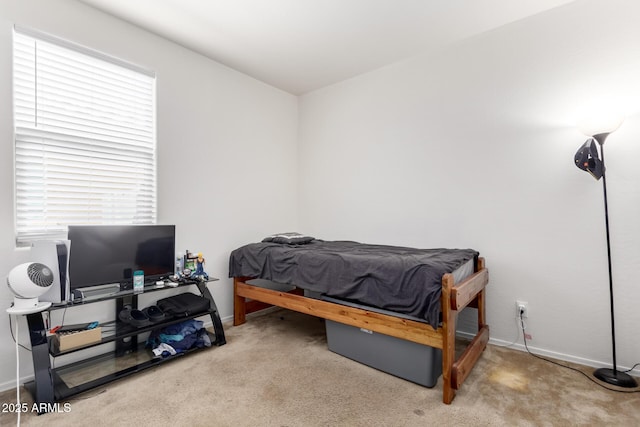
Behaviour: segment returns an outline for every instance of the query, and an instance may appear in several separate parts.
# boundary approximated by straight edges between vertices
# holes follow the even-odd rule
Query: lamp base
[[[598,379],[609,384],[614,385],[619,387],[632,388],[638,387],[636,380],[631,376],[626,373],[611,369],[605,368],[601,368],[594,371],[594,376]]]

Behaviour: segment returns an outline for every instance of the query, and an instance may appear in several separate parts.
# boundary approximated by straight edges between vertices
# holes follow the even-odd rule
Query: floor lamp
[[[619,127],[623,120],[619,118],[600,128],[582,129],[582,131],[591,137],[580,147],[575,156],[575,163],[577,167],[588,172],[598,181],[602,177],[604,200],[608,266],[612,345],[613,365],[612,369],[606,368],[601,368],[594,371],[594,376],[600,380],[612,385],[629,388],[637,387],[638,385],[635,379],[626,373],[617,371],[615,333],[614,302],[609,225],[606,178],[605,172],[604,143],[608,135]],[[598,152],[597,144],[600,148],[600,156]]]

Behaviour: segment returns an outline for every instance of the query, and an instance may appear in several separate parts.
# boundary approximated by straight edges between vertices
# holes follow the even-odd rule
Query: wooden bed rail
[[[450,297],[451,307],[454,310],[460,311],[472,302],[481,290],[485,287],[488,282],[488,271],[484,269],[473,275],[457,285],[452,287],[451,298]]]
[[[248,298],[295,311],[384,334],[438,348],[442,348],[442,336],[428,324],[398,317],[347,306],[293,294],[288,292],[278,291],[253,286],[239,281],[235,281],[235,294],[240,297]]]
[[[442,292],[441,301],[442,321],[441,326],[435,329],[429,324],[312,298],[304,297],[299,288],[287,292],[267,289],[246,283],[251,277],[234,277],[234,325],[245,324],[246,314],[272,305],[307,314],[429,346],[442,350],[443,403],[451,404],[455,394],[469,374],[485,348],[489,338],[489,328],[486,323],[485,288],[488,283],[488,271],[485,266],[484,258],[478,257],[476,265],[475,273],[455,285],[452,274],[444,274],[442,281]],[[477,308],[478,331],[459,358],[455,360],[455,341],[458,312],[468,306]]]

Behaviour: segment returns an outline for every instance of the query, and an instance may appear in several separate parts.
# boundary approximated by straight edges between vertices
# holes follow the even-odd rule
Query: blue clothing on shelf
[[[152,348],[157,357],[167,357],[173,353],[166,351],[169,345],[176,353],[181,353],[192,348],[199,348],[211,346],[211,341],[202,321],[193,319],[167,326],[161,329],[152,331],[146,343],[146,346]]]

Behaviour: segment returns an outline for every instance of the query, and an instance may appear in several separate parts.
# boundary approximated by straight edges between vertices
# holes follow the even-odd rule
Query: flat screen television
[[[70,225],[68,229],[68,237],[70,241],[69,276],[71,290],[95,286],[119,284],[122,289],[131,289],[133,280],[133,271],[140,270],[144,271],[145,282],[154,282],[174,274],[175,260],[175,225],[95,225],[78,226]]]

